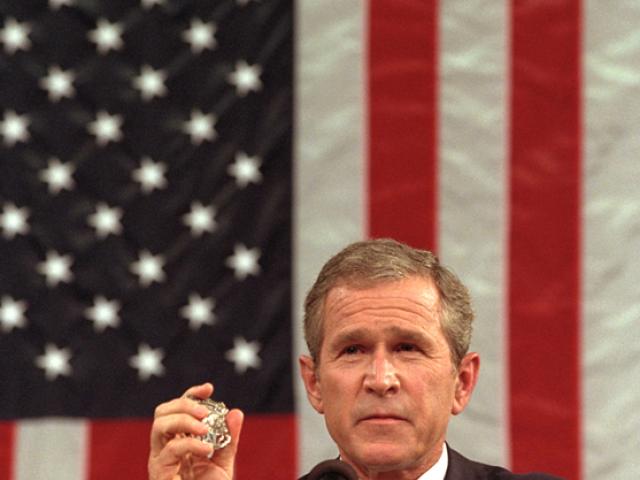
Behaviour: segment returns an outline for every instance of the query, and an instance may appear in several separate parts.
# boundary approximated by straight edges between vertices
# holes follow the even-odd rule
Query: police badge
[[[214,451],[226,447],[231,441],[231,436],[226,423],[225,417],[229,411],[224,403],[215,401],[210,398],[204,399],[200,399],[189,395],[189,398],[205,406],[209,410],[209,414],[201,420],[209,429],[205,435],[196,437],[203,441],[212,445]]]

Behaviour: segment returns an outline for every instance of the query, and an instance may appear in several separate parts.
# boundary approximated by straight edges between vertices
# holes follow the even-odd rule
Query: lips
[[[398,402],[390,403],[383,404],[365,403],[357,405],[353,412],[353,417],[356,424],[364,422],[370,424],[378,423],[379,424],[405,422],[410,422],[411,415],[408,407]]]
[[[376,415],[372,415],[364,417],[365,420],[372,419],[392,419],[403,420],[405,419],[401,417],[396,415],[390,414],[374,414]]]
[[[359,419],[359,422],[367,422],[390,423],[402,421],[408,420],[404,417],[393,413],[375,413],[373,414],[365,415]]]

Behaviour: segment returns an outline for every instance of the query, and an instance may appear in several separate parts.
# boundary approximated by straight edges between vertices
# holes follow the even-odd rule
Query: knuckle
[[[175,437],[169,441],[165,446],[165,450],[169,453],[173,455],[174,455],[178,454],[180,450],[179,447],[178,439],[179,438]]]
[[[164,407],[165,404],[163,403],[164,404],[157,405],[154,410],[154,418],[157,418],[163,415]]]

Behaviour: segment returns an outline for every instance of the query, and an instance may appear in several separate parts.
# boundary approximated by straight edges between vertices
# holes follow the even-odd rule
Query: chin
[[[407,452],[406,447],[395,443],[373,443],[363,445],[357,449],[358,462],[369,467],[382,471],[405,466],[412,463],[412,458],[409,452]]]

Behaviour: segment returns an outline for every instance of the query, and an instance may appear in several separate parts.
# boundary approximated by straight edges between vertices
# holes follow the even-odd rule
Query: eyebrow
[[[384,329],[384,333],[408,342],[417,343],[427,343],[432,346],[433,342],[430,336],[419,331],[398,326],[389,326]],[[370,330],[366,328],[356,328],[338,334],[331,343],[332,346],[341,345],[347,343],[356,343],[369,335]]]

